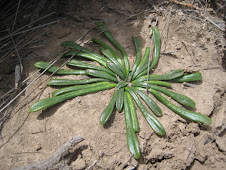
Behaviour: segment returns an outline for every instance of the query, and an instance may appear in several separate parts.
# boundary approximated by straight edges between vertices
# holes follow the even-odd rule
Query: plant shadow
[[[111,127],[113,122],[114,122],[115,116],[117,111],[115,107],[109,119],[105,125],[104,126],[105,129],[107,129]]]
[[[48,117],[50,117],[65,103],[63,102],[61,103],[60,103],[44,110],[40,113],[37,117],[38,120],[42,120]]]

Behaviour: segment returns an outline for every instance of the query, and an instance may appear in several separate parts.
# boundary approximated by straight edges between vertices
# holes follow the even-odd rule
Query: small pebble
[[[35,145],[35,150],[38,151],[42,149],[41,145],[40,144],[36,144],[38,145]]]

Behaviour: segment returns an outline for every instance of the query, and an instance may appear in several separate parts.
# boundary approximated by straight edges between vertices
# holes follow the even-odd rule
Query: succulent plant
[[[156,67],[160,54],[160,34],[156,26],[152,28],[154,45],[152,61],[149,61],[150,47],[146,47],[145,53],[142,58],[140,41],[138,37],[133,37],[136,53],[136,59],[131,70],[130,68],[129,61],[126,52],[118,42],[114,38],[103,22],[98,22],[97,25],[110,42],[118,51],[114,49],[101,40],[97,39],[93,39],[93,42],[98,44],[100,47],[101,55],[94,52],[81,46],[75,42],[71,41],[66,41],[61,44],[63,46],[72,49],[63,56],[71,56],[89,59],[98,63],[102,66],[99,66],[82,61],[71,59],[66,65],[82,68],[81,70],[64,69],[60,69],[56,66],[50,66],[50,63],[44,62],[39,62],[35,63],[35,66],[41,69],[46,69],[50,72],[56,72],[56,74],[67,75],[87,75],[91,78],[80,80],[58,79],[53,79],[47,84],[51,86],[69,86],[57,90],[52,93],[52,97],[41,100],[36,103],[30,108],[30,112],[35,112],[54,105],[61,102],[78,96],[114,88],[114,93],[108,105],[103,112],[100,118],[100,124],[105,125],[110,118],[115,107],[119,113],[120,112],[124,111],[126,124],[127,142],[129,149],[136,159],[140,159],[140,152],[139,143],[136,135],[139,131],[139,127],[135,103],[146,120],[156,134],[161,136],[165,135],[165,130],[161,123],[155,118],[163,115],[161,109],[158,105],[147,93],[143,92],[146,89],[158,100],[168,107],[170,109],[182,117],[197,122],[205,124],[211,124],[211,119],[208,117],[199,113],[187,110],[183,108],[176,106],[159,93],[162,93],[168,96],[180,104],[187,107],[195,108],[195,102],[187,96],[170,91],[171,86],[171,82],[185,82],[198,81],[202,80],[202,75],[198,72],[186,75],[183,70],[174,70],[168,73],[162,75],[150,74],[148,72]],[[141,102],[141,98],[145,102],[149,109]],[[154,116],[150,113],[149,108],[153,112]],[[117,54],[119,50],[121,55]]]

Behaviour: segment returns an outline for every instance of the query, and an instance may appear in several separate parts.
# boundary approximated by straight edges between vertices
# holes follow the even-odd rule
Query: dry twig
[[[193,8],[197,10],[201,11],[201,8],[200,8],[195,5],[188,3],[184,2],[180,2],[176,0],[169,0],[169,1],[179,5],[187,6],[188,7]]]

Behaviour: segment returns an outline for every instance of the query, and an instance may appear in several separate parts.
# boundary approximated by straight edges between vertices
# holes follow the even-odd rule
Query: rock
[[[156,162],[160,162],[164,159],[170,159],[174,157],[173,153],[171,153],[163,152],[159,151],[154,152],[156,153],[152,152],[147,156],[147,158],[149,161],[150,162],[153,164]]]
[[[218,149],[225,152],[226,150],[226,137],[224,134],[221,138],[220,136],[217,137],[215,142],[216,142]]]
[[[191,122],[193,123],[188,124],[188,126],[186,128],[186,134],[192,134],[196,135],[200,134],[200,130],[197,123]]]
[[[78,155],[78,157],[75,161],[71,163],[71,167],[74,169],[79,170],[85,169],[86,165],[85,161],[82,159],[81,155],[82,154]]]
[[[42,148],[41,144],[36,144],[34,148],[35,148],[35,151],[38,151],[42,149]]]
[[[218,111],[214,121],[214,125],[216,129],[219,128],[220,128],[224,125],[222,124],[226,124],[226,118],[225,113],[226,115],[225,110],[225,105],[223,102],[223,107]]]
[[[209,168],[207,167],[199,162],[200,161],[195,161],[193,167],[192,165],[192,170],[198,170],[196,169],[201,170],[205,170]]]
[[[224,131],[225,131],[226,127],[226,115],[225,106],[225,102],[221,105],[223,105],[221,109],[218,111],[214,121],[214,125],[215,129],[214,135],[216,138],[215,142],[216,142],[218,149],[222,151],[226,151],[226,139]]]
[[[214,164],[215,160],[214,156],[210,156],[207,161],[208,161],[209,164]]]

